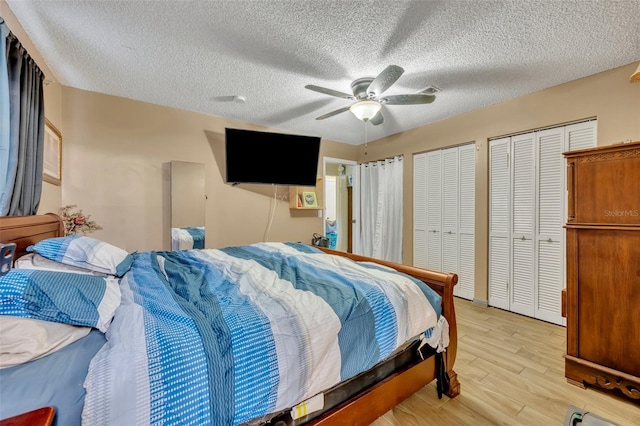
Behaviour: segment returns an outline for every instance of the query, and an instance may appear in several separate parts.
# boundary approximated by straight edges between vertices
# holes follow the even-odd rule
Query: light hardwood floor
[[[438,400],[434,382],[425,387],[373,423],[374,426],[469,425],[562,425],[569,405],[585,409],[612,422],[627,426],[640,425],[640,403],[590,388],[585,390],[567,383],[564,374],[565,328],[498,309],[480,307],[469,301],[455,298],[458,323],[458,352],[455,367],[461,386],[461,394],[452,400],[445,396]]]

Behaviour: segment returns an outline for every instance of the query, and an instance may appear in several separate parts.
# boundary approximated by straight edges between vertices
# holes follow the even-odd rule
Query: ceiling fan
[[[391,65],[386,68],[375,78],[367,77],[355,80],[350,84],[353,95],[346,93],[314,85],[305,85],[306,89],[356,102],[351,105],[327,113],[315,118],[321,120],[331,117],[349,110],[359,119],[377,125],[382,124],[384,120],[381,109],[383,105],[406,105],[427,104],[435,101],[435,95],[424,93],[382,96],[382,94],[398,80],[405,70],[397,65]]]

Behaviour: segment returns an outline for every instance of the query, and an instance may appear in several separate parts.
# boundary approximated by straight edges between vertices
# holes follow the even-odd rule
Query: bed
[[[119,279],[124,307],[120,304],[106,334],[94,329],[86,336],[50,355],[13,367],[0,369],[1,395],[0,419],[47,405],[55,406],[57,424],[78,424],[81,410],[87,424],[122,424],[121,410],[134,423],[196,424],[351,425],[367,425],[436,378],[446,396],[455,397],[461,390],[454,367],[457,338],[453,291],[458,277],[454,274],[445,274],[299,244],[268,244],[207,251],[145,252],[136,254],[130,270]],[[140,402],[140,394],[128,385],[118,387],[118,380],[133,384],[132,377],[142,374],[126,361],[138,353],[119,353],[108,348],[117,346],[120,340],[145,341],[171,347],[177,338],[189,352],[179,365],[193,366],[192,371],[201,372],[198,360],[183,361],[197,355],[198,350],[189,351],[188,336],[173,336],[154,330],[159,339],[149,339],[149,330],[128,325],[140,310],[139,305],[124,303],[142,296],[131,289],[152,286],[145,276],[152,273],[142,264],[155,263],[154,281],[163,276],[169,281],[185,273],[180,264],[187,264],[187,269],[196,274],[231,256],[235,266],[246,263],[258,264],[257,271],[274,261],[267,252],[276,254],[278,274],[269,283],[274,283],[291,273],[288,264],[299,262],[304,265],[294,273],[309,279],[310,275],[322,275],[327,288],[333,286],[328,277],[333,274],[356,289],[356,280],[346,279],[357,271],[365,270],[373,276],[409,282],[426,284],[438,298],[433,300],[422,287],[405,303],[413,306],[413,320],[394,329],[404,329],[389,340],[378,329],[364,320],[355,328],[343,318],[327,320],[333,315],[316,311],[326,307],[327,297],[318,305],[307,305],[304,297],[296,300],[306,321],[316,320],[308,329],[320,331],[338,324],[338,341],[333,347],[341,361],[337,369],[327,357],[321,369],[307,369],[309,376],[301,387],[280,384],[301,381],[293,359],[283,371],[292,377],[274,377],[273,370],[283,374],[282,367],[274,367],[284,357],[280,352],[276,358],[260,343],[253,348],[262,355],[242,359],[234,354],[230,359],[262,379],[239,390],[237,378],[233,390],[207,388],[206,382],[216,376],[230,377],[218,361],[208,365],[208,374],[189,375],[186,379],[175,371],[164,371],[151,361],[152,355],[144,354],[148,377],[166,375],[159,381],[142,380],[150,387],[174,386],[161,389],[167,397]],[[16,257],[26,254],[28,246],[62,235],[62,222],[55,214],[0,219],[0,242],[16,242]],[[446,351],[438,353],[437,344],[423,344],[428,334],[409,329],[419,326],[416,303],[423,293],[430,304],[435,300],[439,306],[433,306],[438,325],[444,317],[448,326]],[[41,386],[52,382],[59,386],[80,388],[81,396],[68,396]],[[342,351],[341,345],[367,348],[355,361]],[[268,343],[281,352],[296,345],[281,342],[293,333],[279,333],[280,344]],[[263,325],[272,322],[278,307],[262,309]],[[58,368],[52,364],[56,357],[76,360]],[[228,404],[248,407],[242,414],[224,409]],[[195,266],[191,259],[207,256],[208,267]],[[362,326],[378,339],[373,344],[362,337]],[[146,305],[165,303],[153,298],[161,290],[148,290],[153,294]],[[253,405],[238,403],[237,397],[248,394]],[[118,402],[111,403],[111,389],[120,389]],[[18,396],[19,403],[7,404],[8,393]],[[329,262],[330,267],[319,267],[315,262]],[[360,308],[356,304],[346,309],[351,313]],[[25,377],[38,379],[27,386]],[[245,285],[244,277],[236,282],[240,288]],[[208,399],[194,396],[199,392],[208,395]],[[203,302],[212,295],[200,293]],[[317,339],[314,333],[307,333],[307,339]],[[313,294],[309,287],[298,293]],[[323,270],[309,269],[309,263]],[[189,400],[186,408],[178,402]],[[127,335],[127,328],[138,330]],[[313,286],[302,279],[301,285]],[[351,270],[341,270],[346,263]],[[236,348],[228,344],[231,353]],[[243,310],[233,308],[234,314]]]

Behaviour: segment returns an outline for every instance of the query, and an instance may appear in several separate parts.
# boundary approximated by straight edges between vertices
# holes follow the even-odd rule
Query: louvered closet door
[[[426,210],[427,206],[427,158],[425,153],[414,155],[414,180],[413,184],[414,188],[413,205],[414,224],[413,261],[414,266],[423,268],[427,268],[427,214]]]
[[[561,314],[561,292],[564,287],[564,250],[563,225],[565,221],[563,204],[564,192],[564,175],[565,161],[562,155],[565,144],[565,128],[557,128],[544,131],[537,132],[537,165],[538,170],[537,189],[538,198],[537,237],[537,283],[535,294],[535,317],[547,321],[562,325],[563,321]]]
[[[427,257],[426,268],[438,271],[442,271],[442,253],[441,249],[442,243],[442,236],[441,232],[442,222],[442,172],[441,159],[442,155],[441,151],[427,152]]]
[[[443,176],[442,193],[443,207],[442,214],[442,271],[448,273],[458,273],[458,195],[458,147],[442,150],[442,157]],[[455,286],[454,289],[454,295],[458,292]]]
[[[564,126],[564,151],[574,151],[596,147],[597,143],[597,120],[592,120],[590,121]],[[567,218],[568,192],[565,185],[564,190],[563,223]],[[566,167],[563,167],[563,177],[566,183]],[[562,281],[566,283],[566,279]]]
[[[475,144],[471,144],[459,147],[458,156],[459,196],[459,224],[458,229],[459,251],[458,269],[459,279],[458,285],[456,285],[454,294],[460,297],[471,300],[474,298],[475,292],[475,171]]]
[[[510,227],[510,163],[509,159],[510,151],[510,137],[496,140],[490,141],[489,152],[490,169],[489,186],[489,281],[488,285],[489,295],[489,305],[508,310],[509,306],[510,257],[509,253]]]
[[[565,132],[566,144],[563,150],[572,151],[595,147],[597,139],[597,121],[594,120],[565,126]]]
[[[510,300],[510,310],[519,313],[530,316],[534,316],[535,263],[534,231],[536,206],[535,185],[535,133],[529,133],[512,137],[512,246],[512,266]]]

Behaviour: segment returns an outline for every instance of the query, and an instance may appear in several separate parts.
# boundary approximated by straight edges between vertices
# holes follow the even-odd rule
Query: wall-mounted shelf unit
[[[323,178],[321,177],[317,177],[315,186],[289,186],[289,199],[290,209],[295,210],[323,210],[324,197]],[[316,205],[314,206],[305,206],[302,199],[302,194],[305,192],[311,192],[315,193]]]

